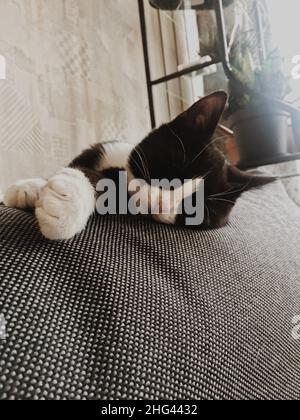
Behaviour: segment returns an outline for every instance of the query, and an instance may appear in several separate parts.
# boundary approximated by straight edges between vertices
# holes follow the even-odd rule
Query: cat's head
[[[219,91],[212,94],[200,100],[190,108],[168,124],[163,125],[149,134],[133,151],[129,159],[129,167],[134,177],[144,179],[148,182],[153,179],[166,179],[170,181],[177,179],[183,181],[188,179],[201,178],[205,180],[205,213],[204,222],[197,228],[215,228],[224,226],[227,222],[231,211],[239,197],[245,192],[251,189],[260,187],[273,181],[273,178],[257,176],[241,171],[227,163],[225,157],[215,146],[215,142],[212,138],[227,102],[227,93]],[[186,214],[178,214],[174,222],[178,225],[186,226]]]

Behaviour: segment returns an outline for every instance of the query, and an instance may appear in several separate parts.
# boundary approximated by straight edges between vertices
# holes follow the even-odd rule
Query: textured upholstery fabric
[[[239,201],[228,227],[217,231],[197,232],[157,225],[149,221],[127,217],[96,217],[91,220],[86,231],[71,241],[63,243],[50,243],[40,236],[32,214],[0,207],[0,314],[4,315],[7,323],[6,340],[0,340],[0,398],[61,398],[106,399],[111,398],[160,399],[241,398],[300,399],[300,342],[292,337],[293,318],[300,313],[300,210],[287,196],[280,183],[260,191],[248,193]]]

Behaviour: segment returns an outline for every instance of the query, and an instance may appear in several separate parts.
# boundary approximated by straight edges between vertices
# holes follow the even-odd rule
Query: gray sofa
[[[240,200],[227,227],[216,231],[195,232],[159,225],[138,218],[124,217],[93,217],[84,233],[69,242],[51,243],[41,236],[31,213],[0,207],[0,312],[6,319],[6,340],[0,340],[0,398],[5,399],[294,399],[300,399],[300,343],[293,334],[293,318],[300,314],[300,209],[290,200],[281,184],[277,183],[262,190],[248,193]]]

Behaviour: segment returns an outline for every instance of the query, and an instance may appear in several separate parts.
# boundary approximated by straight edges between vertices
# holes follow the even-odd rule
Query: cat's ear
[[[227,102],[228,96],[225,91],[218,91],[213,93],[208,96],[201,99],[197,102],[180,116],[180,117],[185,119],[187,126],[197,132],[207,133],[208,135],[212,135],[216,128],[218,123],[220,120],[224,110]]]
[[[229,191],[226,193],[228,198],[235,201],[241,196],[241,194],[252,189],[260,188],[275,181],[277,179],[273,177],[257,175],[254,173],[244,172],[233,166],[227,166],[227,180],[230,187]]]

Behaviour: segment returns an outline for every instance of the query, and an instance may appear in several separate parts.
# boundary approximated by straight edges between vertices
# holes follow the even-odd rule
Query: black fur
[[[212,141],[212,137],[225,107],[227,100],[227,94],[223,92],[217,92],[199,101],[188,110],[171,122],[162,126],[154,131],[133,150],[129,161],[131,169],[135,177],[147,179],[171,179],[178,178],[182,180],[198,177],[205,178],[205,219],[203,225],[194,228],[215,228],[224,226],[227,222],[231,211],[240,195],[247,190],[259,187],[274,181],[274,178],[256,176],[243,172],[227,164],[223,155],[215,146]],[[185,215],[178,215],[176,224],[185,226]]]
[[[222,227],[227,223],[231,210],[242,193],[251,189],[260,187],[274,181],[274,178],[257,176],[241,171],[227,163],[222,153],[216,148],[212,139],[215,130],[224,110],[227,100],[227,94],[223,92],[215,92],[199,101],[173,121],[160,127],[152,132],[134,149],[129,158],[129,166],[135,178],[144,179],[150,183],[151,179],[185,180],[200,177],[205,179],[205,217],[203,225],[193,227],[202,229]],[[117,180],[118,176],[118,168],[112,168],[102,173],[99,169],[100,164],[105,152],[102,144],[98,144],[85,151],[69,165],[80,170],[90,179],[91,183],[95,186],[100,179],[105,177]],[[177,216],[176,225],[185,226],[186,214]]]
[[[104,155],[104,150],[102,144],[97,144],[88,149],[82,152],[80,156],[76,157],[69,166],[72,168],[75,168],[82,171],[89,179],[93,186],[95,187],[98,182],[102,177],[102,175],[98,168],[99,168],[102,159]]]

